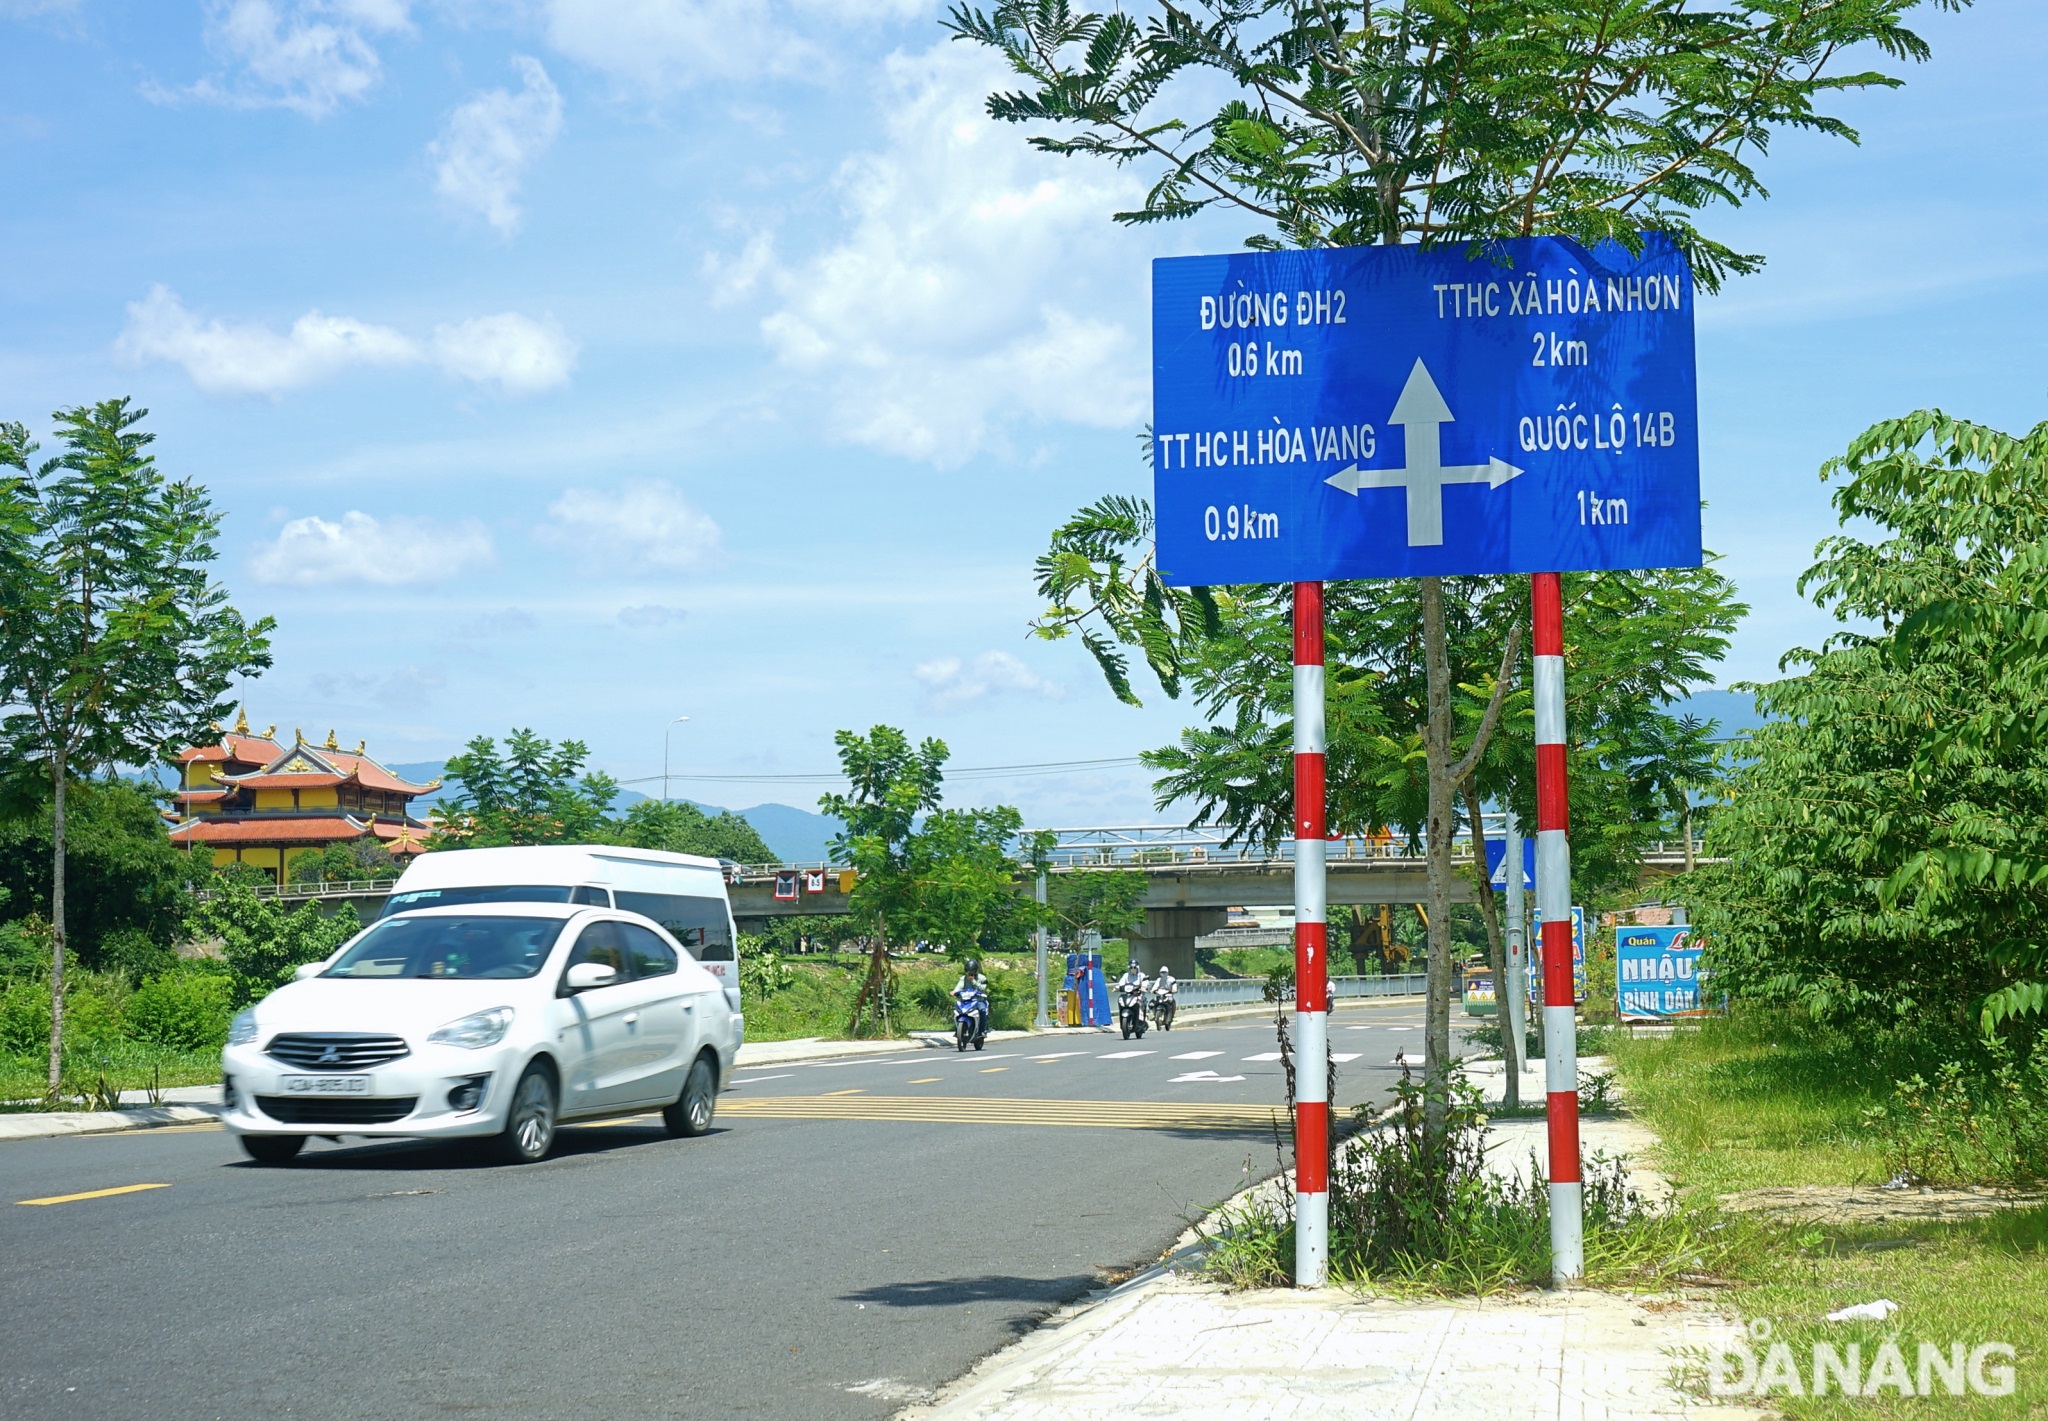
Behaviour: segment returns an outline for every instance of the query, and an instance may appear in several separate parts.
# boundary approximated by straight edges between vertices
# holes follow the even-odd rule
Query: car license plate
[[[327,1095],[367,1095],[371,1093],[371,1078],[366,1075],[288,1075],[282,1076],[282,1089],[288,1094]]]

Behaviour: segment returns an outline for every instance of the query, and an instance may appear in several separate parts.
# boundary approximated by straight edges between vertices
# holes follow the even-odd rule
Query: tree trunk
[[[1685,793],[1681,817],[1681,827],[1684,840],[1684,864],[1686,872],[1690,873],[1696,867],[1692,823],[1692,810],[1689,793]]]
[[[1479,902],[1488,940],[1489,956],[1495,991],[1495,1016],[1501,1032],[1505,1077],[1503,1105],[1511,1110],[1519,1105],[1520,1043],[1513,1040],[1513,1029],[1507,1006],[1510,999],[1504,934],[1494,892],[1486,869],[1481,804],[1469,777],[1463,790],[1474,848]],[[1507,865],[1508,873],[1513,874],[1519,865]]]
[[[66,759],[59,751],[51,759],[53,798],[53,842],[51,916],[52,942],[52,1018],[48,1060],[48,1093],[54,1100],[61,1088],[66,944]]]
[[[849,1037],[859,1037],[864,1016],[881,1026],[885,1035],[888,1029],[887,1009],[890,969],[887,956],[887,940],[886,917],[878,918],[876,935],[867,970],[854,1002],[848,1029]]]
[[[1451,780],[1452,720],[1446,631],[1441,578],[1420,579],[1427,694],[1424,734],[1427,793],[1425,837],[1428,907],[1427,939],[1429,951],[1425,1037],[1425,1138],[1433,1159],[1444,1138],[1449,1101],[1450,1029],[1454,950],[1450,928],[1450,899],[1453,872],[1451,854],[1455,823],[1453,798],[1456,787]]]

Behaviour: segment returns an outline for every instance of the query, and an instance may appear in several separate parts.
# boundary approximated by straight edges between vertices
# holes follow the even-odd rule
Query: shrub
[[[12,978],[46,975],[50,967],[51,949],[50,935],[47,922],[39,916],[32,916],[0,924],[0,977]]]
[[[1885,1164],[1895,1182],[1917,1185],[1993,1184],[2017,1187],[2048,1178],[2048,1050],[2036,1049],[2030,1062],[2018,1062],[2003,1042],[1995,1038],[1986,1043],[1992,1057],[1988,1069],[1971,1069],[1953,1060],[1936,1067],[1933,1081],[1918,1073],[1897,1084],[1889,1103],[1865,1110],[1865,1120],[1881,1136]]]
[[[769,948],[764,938],[742,933],[738,939],[739,981],[743,996],[764,1001],[789,988],[794,982],[794,973],[777,952]]]
[[[0,986],[0,1054],[25,1055],[47,1047],[50,1031],[50,993],[46,982],[33,979],[14,979]]]
[[[177,961],[174,953],[151,938],[147,932],[136,928],[121,928],[109,933],[99,944],[97,959],[102,970],[122,975],[132,984],[140,984],[152,976],[175,969]]]
[[[129,998],[124,1015],[128,1034],[136,1039],[178,1051],[218,1050],[224,1044],[227,1028],[234,1011],[235,982],[225,974],[189,970],[163,974],[150,979]]]

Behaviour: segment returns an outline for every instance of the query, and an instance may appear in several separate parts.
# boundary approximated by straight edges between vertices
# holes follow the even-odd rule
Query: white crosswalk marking
[[[1170,1060],[1189,1061],[1207,1059],[1222,1055],[1221,1051],[1196,1051],[1173,1056]]]
[[[1169,1083],[1226,1083],[1243,1081],[1247,1078],[1241,1075],[1223,1076],[1209,1070],[1191,1072],[1172,1078]]]
[[[1070,1051],[1066,1052],[1046,1053],[1030,1058],[1037,1061],[1051,1060],[1092,1054],[1086,1051]]]
[[[1281,1053],[1276,1051],[1247,1056],[1243,1059],[1248,1062],[1266,1062],[1277,1061],[1281,1059]]]
[[[1331,1053],[1331,1060],[1339,1063],[1353,1061],[1360,1058],[1363,1053],[1333,1053]]]
[[[1129,1050],[1102,1054],[1099,1059],[1126,1059],[1156,1054],[1151,1050]]]

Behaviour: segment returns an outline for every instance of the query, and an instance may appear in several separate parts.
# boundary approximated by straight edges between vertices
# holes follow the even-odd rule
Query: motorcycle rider
[[[1170,970],[1165,964],[1161,964],[1156,975],[1149,984],[1153,1005],[1163,1024],[1169,1023],[1176,1003],[1177,983]]]
[[[953,990],[954,1000],[958,1003],[964,993],[977,992],[981,994],[982,1004],[977,1013],[978,1017],[976,1032],[977,1039],[986,1036],[989,1020],[987,1004],[990,1000],[988,981],[981,971],[981,964],[977,958],[967,958],[963,964],[962,973]]]
[[[1145,1023],[1145,1013],[1147,1009],[1149,982],[1140,964],[1132,958],[1125,973],[1116,983],[1119,1004],[1122,1000],[1122,995],[1127,989],[1137,991],[1137,1026],[1141,1036]]]

